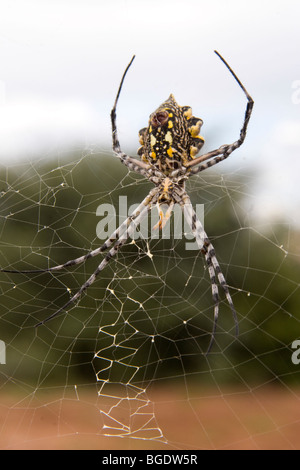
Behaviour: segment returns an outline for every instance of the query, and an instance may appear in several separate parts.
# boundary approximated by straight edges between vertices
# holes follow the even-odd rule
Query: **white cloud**
[[[253,191],[256,197],[253,209],[253,214],[258,221],[263,221],[275,219],[282,220],[288,220],[300,227],[300,196],[299,185],[300,163],[300,120],[292,121],[289,120],[281,122],[275,126],[272,132],[267,138],[267,143],[262,150],[260,154],[261,163],[259,169],[259,173],[253,186]]]
[[[96,128],[97,118],[93,115],[93,111],[83,103],[72,101],[66,101],[52,102],[44,100],[36,100],[36,96],[26,100],[22,100],[2,106],[0,116],[0,125],[1,161],[10,160],[21,156],[30,157],[39,152],[47,152],[57,148],[75,145],[86,145],[100,135],[98,125]]]

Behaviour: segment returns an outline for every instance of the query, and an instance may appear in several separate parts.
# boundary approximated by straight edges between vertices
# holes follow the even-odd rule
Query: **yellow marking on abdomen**
[[[164,140],[170,143],[171,145],[173,141],[172,135],[170,131],[168,131],[165,136]]]
[[[152,149],[156,143],[156,139],[152,133],[150,137],[150,143]]]
[[[191,117],[192,115],[192,108],[188,108],[184,113],[184,115],[188,121]]]

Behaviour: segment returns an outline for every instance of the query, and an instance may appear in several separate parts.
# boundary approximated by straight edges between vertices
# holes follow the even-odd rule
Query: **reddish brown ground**
[[[195,393],[188,396],[173,389],[156,390],[151,396],[155,404],[156,422],[163,432],[166,441],[135,439],[103,436],[102,431],[103,420],[98,410],[99,406],[89,394],[80,397],[80,400],[56,398],[48,395],[38,399],[17,400],[15,396],[0,396],[0,449],[103,449],[108,450],[119,449],[123,450],[138,449],[154,450],[213,449],[300,449],[300,391],[267,389],[254,392],[242,392],[233,390],[217,394],[211,391],[201,396]]]

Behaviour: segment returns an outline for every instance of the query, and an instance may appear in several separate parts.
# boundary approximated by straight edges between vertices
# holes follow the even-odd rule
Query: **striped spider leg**
[[[175,187],[174,194],[174,198],[181,207],[185,218],[192,231],[200,251],[204,254],[210,278],[212,292],[212,296],[214,303],[214,315],[213,328],[209,345],[207,351],[208,354],[213,344],[215,336],[219,314],[219,300],[218,281],[224,291],[234,319],[236,335],[237,337],[239,330],[236,311],[225,279],[216,256],[214,248],[207,235],[193,207],[190,199],[186,191],[179,187]]]
[[[146,163],[130,156],[129,156],[122,151],[120,145],[117,132],[116,115],[116,111],[119,98],[126,75],[136,55],[134,55],[125,70],[122,77],[116,97],[111,113],[112,137],[113,144],[112,147],[114,152],[120,159],[122,163],[128,167],[130,171],[134,171],[146,177],[151,180],[154,176],[154,182],[156,182],[160,180],[162,176],[161,172],[156,171],[154,167],[148,163]],[[155,178],[156,175],[159,179]]]
[[[68,302],[50,316],[44,320],[35,325],[37,327],[47,322],[55,317],[79,299],[83,292],[87,290],[95,281],[97,277],[103,270],[107,266],[109,262],[117,253],[130,237],[132,237],[136,228],[138,228],[142,220],[156,202],[157,198],[157,188],[153,188],[148,195],[139,206],[114,233],[115,242],[112,247],[94,272],[74,295],[70,299]],[[104,243],[102,251],[98,250],[98,254],[106,249],[111,244],[112,236]],[[121,231],[122,227],[124,231]]]

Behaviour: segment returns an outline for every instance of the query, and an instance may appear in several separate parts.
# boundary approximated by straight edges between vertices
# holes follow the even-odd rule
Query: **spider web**
[[[240,333],[237,338],[230,309],[221,291],[220,316],[214,345],[210,354],[206,355],[213,324],[213,306],[210,281],[204,258],[198,250],[186,250],[186,239],[168,238],[130,240],[77,303],[52,321],[37,329],[33,326],[56,311],[77,291],[101,261],[101,256],[61,272],[36,274],[1,274],[1,299],[0,338],[5,344],[5,364],[0,364],[1,416],[1,448],[115,448],[172,449],[231,448],[299,448],[297,433],[300,425],[298,384],[300,367],[292,359],[292,344],[298,337],[299,273],[298,231],[282,220],[258,226],[252,216],[253,188],[257,175],[237,171],[227,174],[209,171],[191,178],[186,187],[193,204],[202,203],[205,208],[205,228],[214,246],[238,314]],[[1,167],[1,267],[8,269],[42,269],[73,259],[99,246],[102,242],[96,237],[97,207],[105,203],[118,208],[119,196],[128,197],[128,206],[142,201],[152,186],[142,178],[129,172],[108,152],[96,153],[89,149]]]

